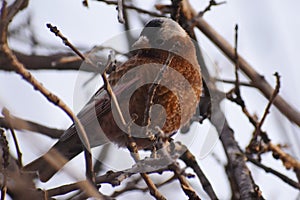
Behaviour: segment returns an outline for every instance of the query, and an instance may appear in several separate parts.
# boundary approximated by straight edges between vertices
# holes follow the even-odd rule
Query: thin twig
[[[104,87],[109,95],[114,105],[122,123],[123,128],[127,127],[127,123],[124,118],[118,102],[113,91],[104,71],[104,72],[102,76],[104,83]],[[149,188],[150,194],[154,196],[157,200],[158,199],[162,200],[166,198],[160,193],[155,185],[150,178],[146,173],[140,173],[140,174]],[[135,141],[132,138],[130,132],[128,132],[128,137],[129,143],[127,147],[129,149],[130,153],[136,163],[137,162],[141,159],[140,158]],[[109,57],[108,61],[106,65],[106,68],[111,65],[114,61],[113,62],[114,58],[112,52]],[[128,127],[128,130],[130,130],[130,127]]]
[[[45,25],[50,29],[50,31],[53,33],[58,37],[62,39],[63,43],[74,51],[82,60],[86,60],[84,55],[70,42],[69,41],[58,29],[56,26],[52,26],[49,22],[48,24]]]
[[[2,41],[1,46],[2,53],[5,55],[10,62],[11,65],[15,70],[18,74],[22,76],[24,80],[25,80],[29,83],[37,90],[43,94],[47,99],[55,105],[59,107],[71,118],[73,122],[77,125],[79,134],[81,134],[86,142],[84,146],[85,147],[85,151],[89,153],[90,151],[90,146],[87,139],[84,129],[78,118],[76,116],[72,111],[62,100],[52,93],[47,89],[33,77],[31,73],[27,70],[23,64],[19,62],[19,61],[9,47],[7,43],[6,38],[5,41]],[[13,9],[19,8],[19,10],[27,6],[25,1],[23,1],[22,5],[19,3],[18,6],[13,6],[17,4],[12,4],[13,7],[10,7],[9,12],[7,16],[3,14],[0,16],[6,20],[9,19],[7,24],[1,23],[1,31],[6,31],[10,21],[11,21],[10,16],[13,16],[18,12]],[[98,197],[101,198],[101,196],[99,192],[94,190],[93,194]],[[86,158],[86,160],[91,160],[91,155],[90,158]],[[1,32],[1,39],[3,36],[3,32]],[[90,167],[92,170],[92,166],[90,161]],[[86,188],[87,190],[91,190],[90,188]],[[22,1],[17,1],[15,2],[21,2]],[[93,180],[92,176],[90,179]],[[87,166],[87,172],[88,170],[89,166],[88,168]],[[94,173],[90,173],[88,174],[92,174]]]
[[[140,174],[142,178],[143,178],[149,189],[151,195],[157,199],[158,200],[166,200],[166,199],[159,191],[156,186],[150,178],[146,173],[142,173]]]
[[[234,80],[228,80],[216,78],[213,78],[213,81],[217,81],[230,84],[234,84],[237,82]],[[242,82],[240,80],[239,85],[241,86],[252,87],[256,87],[254,85],[250,83]]]
[[[257,126],[257,130],[260,130],[269,112],[270,108],[279,92],[280,88],[280,74],[279,76],[278,72],[275,72],[274,76],[276,77],[276,85],[272,95],[271,96],[268,103],[266,107],[262,118]]]
[[[145,182],[149,189],[150,194],[158,200],[166,200],[166,198],[160,193],[158,189],[149,176],[145,173],[140,173],[141,176]],[[132,137],[130,133],[128,133],[128,135],[129,143],[127,147],[130,152],[130,153],[132,157],[136,163],[139,162],[140,158],[136,144]]]
[[[118,15],[118,21],[123,24],[125,23],[124,16],[124,11],[123,7],[124,1],[122,0],[117,0],[117,3],[118,7],[117,5]]]
[[[59,107],[66,112],[69,116],[74,122],[79,129],[79,133],[80,131],[82,135],[84,130],[83,127],[79,120],[76,116],[66,104],[60,99],[43,86],[32,76],[30,72],[26,70],[24,66],[20,63],[18,61],[16,57],[15,57],[7,46],[3,46],[5,47],[4,49],[5,55],[9,56],[9,57],[12,61],[12,65],[16,67],[16,72],[19,74],[37,90],[41,92],[48,100]],[[94,190],[92,194],[101,198],[101,196],[97,190]],[[86,189],[91,190],[91,188],[90,187],[86,187]],[[90,146],[85,146],[86,149]],[[92,169],[92,165],[90,165],[91,167]],[[86,151],[90,152],[87,150],[86,150]]]
[[[270,141],[266,133],[261,130],[261,128],[266,118],[270,111],[269,111],[275,99],[279,92],[280,86],[280,77],[278,73],[276,71],[274,75],[276,78],[276,85],[272,95],[270,98],[268,103],[265,109],[261,120],[260,121],[256,123],[252,141],[255,141],[258,135],[261,135],[265,143],[268,143]]]
[[[168,56],[163,66],[160,70],[155,79],[148,90],[148,95],[149,95],[146,101],[146,108],[144,112],[144,119],[143,124],[146,124],[149,128],[150,124],[150,115],[152,108],[153,104],[154,104],[153,100],[157,89],[160,84],[162,78],[164,73],[167,69],[170,64],[171,63],[174,56],[169,53],[168,52]]]
[[[295,188],[300,189],[300,184],[296,182],[288,177],[275,170],[271,168],[266,166],[258,161],[249,156],[247,156],[247,160],[254,164],[255,165],[261,168],[267,172],[267,173],[271,173],[279,178],[286,183]]]
[[[149,190],[150,194],[158,200],[166,200],[166,199],[159,191],[157,187],[153,182],[149,176],[145,173],[140,173],[140,174],[147,186]],[[129,131],[128,136],[129,143],[127,147],[129,150],[132,157],[137,164],[140,160],[140,158],[136,144],[136,143],[131,136],[130,132]],[[127,129],[130,130],[130,127]]]
[[[2,148],[2,159],[3,163],[1,163],[1,164],[3,168],[3,182],[1,184],[1,200],[5,200],[6,196],[7,188],[7,168],[9,164],[9,148],[6,136],[4,133],[4,132],[1,128],[0,131],[0,145]]]
[[[204,61],[203,57],[199,48],[197,48],[198,52],[197,57],[203,73],[204,77],[207,77],[206,82],[207,91],[208,94],[214,94],[215,98],[211,98],[211,101],[207,101],[211,104],[211,112],[209,112],[209,117],[210,121],[215,127],[219,135],[227,157],[229,169],[232,174],[233,174],[233,178],[236,183],[236,187],[241,199],[252,199],[256,197],[260,197],[257,199],[263,199],[262,195],[256,190],[257,187],[252,177],[249,169],[246,164],[240,148],[234,137],[234,133],[233,129],[229,126],[225,116],[220,107],[220,102],[222,99],[217,92],[217,95],[213,93],[216,89],[216,85],[211,81],[209,71]],[[197,14],[190,4],[187,3],[183,9],[187,12],[184,13],[186,20],[184,24],[188,24],[189,20],[192,27]],[[188,32],[191,36],[195,35],[194,32],[190,33],[193,30],[189,26]],[[199,22],[195,20],[195,23],[198,27]],[[198,47],[198,45],[195,46]]]
[[[105,88],[115,107],[116,108],[121,121],[124,127],[126,127],[126,122],[123,116],[116,97],[106,76],[106,74],[105,69],[103,73],[101,74],[104,82],[104,88]],[[70,43],[66,37],[62,35],[58,29],[50,24],[47,24],[47,27],[51,29],[52,32],[63,40],[64,44],[68,46],[78,55],[83,59],[81,60],[90,61],[82,54]],[[162,195],[159,192],[147,174],[145,174],[141,173],[141,175],[149,187],[150,191],[150,193],[159,199],[164,199]],[[131,141],[130,140],[129,149],[135,161],[139,160],[139,157],[137,152],[137,148],[135,142]],[[90,151],[85,151],[85,153],[88,159],[86,159],[87,171],[87,175],[93,175],[92,171],[93,171],[92,165],[91,162],[91,158]],[[114,59],[111,53],[107,63],[106,67],[110,66]]]
[[[155,12],[151,12],[151,11],[136,7],[136,6],[131,5],[123,4],[123,7],[127,9],[131,9],[137,11],[138,13],[147,14],[151,16],[158,17],[163,17],[165,16]],[[105,3],[109,5],[118,5],[118,2],[117,1],[103,0],[95,0],[97,1]]]
[[[10,128],[9,128],[11,133],[13,137],[13,142],[14,140],[15,147],[17,154],[17,163],[19,167],[22,167],[23,166],[22,161],[22,153],[20,149],[19,145],[14,129],[12,127],[10,112],[5,108],[3,108],[2,113],[6,119],[6,121],[7,121]]]
[[[1,38],[0,36],[1,44],[1,45],[6,43],[7,41],[8,22],[6,21],[5,21],[7,17],[7,1],[5,0],[2,1],[1,10],[1,17],[0,26],[0,30]]]
[[[170,64],[173,58],[173,56],[169,53],[164,65],[160,70],[155,79],[153,83],[148,90],[148,93],[149,95],[146,102],[146,108],[144,112],[144,122],[143,122],[148,128],[150,125],[150,114],[152,109],[154,96],[161,80],[163,75],[167,68]],[[147,174],[143,173],[141,173],[142,178],[144,179],[146,183],[149,188],[151,194],[158,199],[160,199],[162,200],[166,198],[161,194],[159,192],[157,188],[153,182],[151,180]],[[133,149],[133,153],[134,152],[138,150]],[[138,160],[140,159],[136,159],[136,163]]]
[[[180,16],[182,9],[182,2],[184,1],[180,0],[171,0],[172,3],[171,4],[170,12],[171,16],[171,18],[175,21],[179,23]]]
[[[18,12],[24,9],[28,6],[29,0],[15,0],[8,8],[8,12],[6,20],[7,20],[9,24]]]
[[[94,171],[95,175],[99,174],[103,169],[104,163],[105,163],[105,159],[109,158],[109,154],[111,149],[111,145],[104,145],[100,152],[99,153],[95,158],[96,158],[94,164]]]
[[[117,99],[114,93],[107,77],[106,71],[109,67],[110,66],[115,62],[115,59],[113,51],[110,51],[109,57],[107,62],[105,68],[104,72],[101,74],[104,84],[104,89],[106,90],[109,97],[112,101],[114,108],[116,108],[118,115],[120,118],[122,124],[124,129],[126,126],[126,122],[124,118],[120,107]]]
[[[4,45],[3,51],[7,57],[8,56],[11,60],[12,64],[15,68],[16,72],[20,75],[28,82],[37,90],[43,94],[47,99],[55,105],[61,108],[72,120],[76,125],[78,129],[79,134],[81,134],[85,144],[84,146],[86,150],[90,152],[90,146],[86,135],[83,127],[81,123],[77,117],[69,107],[57,96],[44,87],[27,69],[26,70],[22,63],[20,63],[10,50],[8,46]]]
[[[118,102],[116,97],[108,80],[106,74],[105,70],[103,74],[102,72],[102,77],[104,84],[104,86],[103,86],[107,92],[114,106],[115,107],[122,124],[121,124],[123,127],[124,129],[127,125],[127,124],[124,118]],[[128,147],[129,151],[135,162],[138,162],[140,159],[136,145],[136,143],[132,140],[131,136],[132,135],[128,133],[129,142]],[[155,186],[152,182],[148,176],[148,175],[141,173],[142,178],[143,178],[148,186],[153,188],[153,191],[158,191],[155,189]],[[109,58],[105,68],[107,69],[114,61],[113,62],[114,58],[112,52],[111,53],[109,56]],[[157,192],[153,192],[153,193],[155,196]],[[151,193],[151,188],[150,191]]]
[[[272,151],[273,155],[274,158],[279,159],[281,160],[283,164],[286,168],[286,169],[290,169],[293,168],[295,170],[300,170],[300,162],[296,159],[294,158],[290,155],[282,150],[279,145],[276,145],[271,142],[269,142],[268,145],[268,149]]]
[[[88,7],[89,7],[89,5],[88,0],[83,0],[82,2],[83,6]]]
[[[122,9],[124,10],[123,11],[124,19],[126,23],[123,24],[123,27],[125,32],[127,45],[129,47],[131,47],[134,42],[135,42],[136,38],[131,31],[130,21],[131,22],[129,19],[130,19],[129,14],[129,9],[128,11],[126,7]],[[125,55],[124,53],[121,55]]]
[[[186,150],[184,154],[180,156],[180,159],[185,162],[185,163],[187,166],[192,168],[196,174],[201,183],[203,188],[209,197],[213,200],[217,200],[218,198],[216,195],[212,186],[202,170],[201,169],[196,160],[195,156],[186,148]]]
[[[104,82],[104,88],[105,88],[115,107],[117,110],[119,118],[120,117],[122,123],[126,128],[126,122],[123,116],[120,108],[114,93],[106,76],[106,72],[105,71],[101,74]],[[76,54],[80,56],[83,60],[88,61],[88,59],[82,54],[68,41],[66,37],[64,37],[56,27],[54,27],[50,24],[46,25],[51,29],[51,28],[54,30],[50,30],[53,32],[59,37],[63,40],[64,44],[65,44],[71,48]],[[150,193],[156,197],[158,199],[164,199],[162,195],[159,192],[147,174],[145,174],[141,173],[141,175],[150,189]],[[130,140],[129,149],[135,161],[139,160],[139,155],[138,157],[137,148],[135,142],[131,141]],[[89,165],[89,170],[86,171],[91,173],[87,175],[91,175],[92,169],[93,171],[91,163],[87,163],[89,162],[86,158],[86,163],[88,167]],[[108,61],[106,67],[110,66],[114,59],[111,53]],[[90,151],[85,151],[89,159],[90,158],[88,154],[90,154]]]
[[[72,112],[69,114],[72,114],[72,118],[76,126],[77,128],[78,126],[78,131],[77,131],[83,140],[82,142],[83,142],[85,158],[86,170],[86,176],[93,182],[95,181],[95,177],[94,177],[92,161],[91,149],[87,134],[85,131],[83,126],[77,117]],[[47,26],[50,30],[52,32],[58,37],[62,39],[63,43],[74,51],[82,60],[87,61],[88,61],[84,55],[64,36],[58,29],[56,26],[52,26],[49,22],[47,25]]]
[[[8,45],[7,40],[7,32],[9,23],[11,22],[13,18],[17,13],[28,5],[28,1],[24,0],[17,0],[6,9],[6,2],[3,2],[2,12],[3,11],[5,12],[1,14],[1,23],[0,27],[1,35],[1,46],[0,46],[2,53],[9,61],[11,65],[20,76],[25,80],[33,86],[35,90],[37,90],[41,93],[51,102],[55,105],[61,108],[72,120],[79,128],[79,132],[84,136],[84,129],[82,125],[79,120],[69,107],[60,99],[43,86],[25,67],[17,58],[11,50]],[[88,187],[86,188],[88,191],[92,191],[95,196],[101,198],[101,194],[97,191],[93,190],[93,188]],[[86,148],[90,151],[89,143],[87,143]]]
[[[298,162],[293,158],[287,154],[283,152],[280,148],[275,145],[273,145],[265,132],[261,131],[261,128],[269,112],[270,108],[272,104],[279,92],[280,86],[280,77],[278,73],[277,72],[274,74],[276,78],[276,85],[272,95],[266,107],[262,118],[259,122],[252,116],[250,114],[248,110],[245,105],[240,93],[239,86],[240,86],[238,74],[239,64],[238,60],[237,43],[237,27],[236,25],[235,48],[235,56],[236,61],[235,74],[236,78],[235,85],[235,89],[230,92],[235,92],[236,96],[235,98],[229,96],[230,98],[228,99],[232,100],[242,107],[243,112],[244,112],[249,119],[252,124],[254,125],[255,129],[253,137],[250,143],[247,148],[249,150],[256,150],[259,154],[263,153],[261,147],[256,145],[261,143],[256,143],[257,137],[260,134],[263,140],[266,144],[268,144],[269,149],[275,152],[278,151],[279,158],[283,161],[283,163],[287,168],[292,167],[293,167],[298,170]]]
[[[235,87],[226,94],[227,99],[232,100],[230,101],[234,102],[240,106],[243,112],[248,118],[251,123],[256,127],[257,123],[255,119],[254,120],[247,108],[245,102],[242,97],[241,94],[240,85],[241,85],[238,72],[240,68],[239,60],[238,47],[238,26],[236,23],[235,30],[235,43],[234,47],[235,61],[234,59],[235,67],[235,81],[233,82],[235,86]],[[234,94],[236,95],[233,95]]]
[[[209,5],[202,11],[198,13],[198,17],[203,17],[203,15],[207,12],[211,10],[211,7],[221,5],[226,3],[226,1],[219,2],[213,1],[215,0],[210,0]]]
[[[239,68],[239,64],[238,47],[238,25],[236,25],[235,28],[235,44],[234,48],[235,58],[234,64],[235,62],[235,81],[234,83],[235,87],[231,91],[226,94],[226,97],[230,100],[241,106],[243,112],[247,115],[249,112],[241,95],[240,87],[239,72],[238,74]],[[234,92],[235,96],[233,94]]]
[[[127,183],[125,187],[123,189],[115,191],[114,192],[111,196],[111,197],[115,197],[120,196],[120,195],[130,191],[137,190],[144,192],[148,191],[150,189],[147,187],[143,187],[145,188],[138,187],[138,185],[137,184],[140,179],[141,178],[137,178]],[[166,180],[160,183],[156,184],[156,185],[158,188],[163,186],[176,180],[176,175],[174,175],[172,176]]]
[[[111,196],[111,197],[115,197],[119,196],[124,193],[127,192],[135,190],[139,190],[145,192],[150,188],[146,187],[142,188],[138,186],[138,184],[141,179],[141,177],[137,177],[139,178],[135,178],[126,183],[126,186],[120,190],[114,191]]]
[[[172,170],[179,181],[182,189],[189,198],[190,199],[196,200],[200,200],[200,198],[197,194],[196,192],[191,186],[187,180],[185,176],[183,176],[180,167],[175,163],[174,163],[169,166],[170,171],[171,170]]]
[[[235,52],[235,92],[237,96],[241,96],[240,91],[240,85],[239,76],[238,72],[239,70],[238,49],[237,51],[238,47],[238,26],[236,23],[235,30],[235,48],[234,46]]]
[[[48,136],[55,139],[60,138],[60,137],[64,132],[64,130],[52,128],[46,126],[30,121],[19,118],[11,115],[10,118],[11,127],[14,129],[19,130],[25,130],[40,133],[44,135]],[[10,126],[5,118],[1,117],[0,118],[0,127],[2,127],[8,129],[9,129]]]
[[[213,43],[221,49],[230,60],[234,62],[235,60],[234,48],[215,30],[201,17],[196,17],[191,20],[191,24],[195,24],[199,30],[203,32]],[[264,78],[264,77],[254,70],[254,69],[243,57],[239,55],[239,66],[242,71],[251,79],[251,83],[258,89],[262,92],[265,97],[269,99],[272,95],[273,88]],[[300,112],[289,104],[279,95],[277,95],[274,101],[274,105],[291,121],[295,123],[300,127]]]
[[[108,171],[106,174],[96,177],[95,182],[98,186],[99,185],[103,183],[108,183],[114,186],[120,185],[121,182],[125,179],[131,176],[132,174],[125,172],[121,171],[117,172]],[[83,181],[82,181],[75,183],[64,185],[54,188],[47,190],[46,194],[50,197],[59,195],[63,195],[78,189],[82,188],[83,185],[87,184],[87,180]]]
[[[253,152],[253,150],[259,154],[266,152],[269,150],[272,151],[275,158],[282,160],[284,166],[288,169],[293,168],[295,172],[296,171],[300,169],[300,162],[288,154],[283,151],[278,145],[274,145],[270,140],[265,132],[261,131],[261,128],[269,112],[271,106],[276,96],[278,95],[280,87],[280,77],[278,73],[277,72],[274,74],[276,78],[276,85],[272,95],[265,109],[262,119],[258,122],[254,117],[249,114],[251,113],[245,112],[245,113],[248,117],[254,126],[255,127],[255,131],[252,139],[250,143],[247,148],[248,151]],[[279,172],[270,168],[264,167],[260,162],[256,161],[258,163],[253,163],[263,168],[268,172],[270,172],[278,176],[286,182],[287,181],[291,181],[282,176]],[[260,145],[258,148],[257,145],[258,143],[256,142],[257,136],[260,134],[263,140],[267,145],[267,149],[260,149]],[[248,153],[248,155],[247,156],[251,162],[254,162],[252,158],[250,158]],[[294,188],[296,186],[293,182],[289,184],[292,184]],[[247,109],[243,109],[243,111],[247,111]]]

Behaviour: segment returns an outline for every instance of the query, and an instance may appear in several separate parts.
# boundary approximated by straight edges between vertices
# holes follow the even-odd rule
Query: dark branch
[[[138,12],[139,13],[143,14],[147,14],[154,17],[163,17],[165,16],[155,12],[151,12],[151,11],[136,7],[136,6],[124,4],[123,7],[124,8],[134,10]],[[96,0],[96,1],[105,3],[109,5],[118,5],[118,2],[117,1],[103,0]]]
[[[209,5],[202,11],[198,13],[198,16],[201,17],[207,12],[210,11],[213,6],[218,6],[226,3],[226,1],[218,2],[217,2],[214,0],[210,0]]]
[[[60,138],[60,137],[64,132],[64,130],[57,129],[53,128],[50,128],[46,126],[30,121],[15,117],[16,116],[11,116],[10,121],[12,128],[18,130],[25,130],[43,134],[44,135],[48,136],[55,139]],[[1,117],[0,118],[0,127],[2,127],[8,129],[10,127],[6,119]]]
[[[296,182],[288,177],[271,168],[266,166],[258,161],[254,159],[249,156],[247,156],[247,160],[254,164],[255,165],[261,168],[267,172],[267,173],[271,173],[279,178],[283,181],[291,186],[300,190],[300,184],[297,182]]]
[[[218,199],[212,187],[212,186],[202,170],[201,169],[196,160],[194,156],[191,152],[187,149],[187,151],[179,158],[184,161],[187,166],[192,168],[196,174],[199,179],[201,183],[203,188],[210,198],[210,199],[215,200],[217,200]]]
[[[5,108],[3,108],[2,113],[4,116],[7,122],[7,123],[9,126],[10,131],[13,137],[13,142],[14,140],[15,147],[17,154],[18,160],[17,158],[17,163],[19,167],[22,167],[23,166],[22,161],[22,155],[19,145],[14,129],[12,128],[12,124],[11,119],[12,119],[9,111]]]
[[[197,28],[203,32],[213,43],[221,49],[230,60],[234,62],[235,60],[234,48],[218,33],[201,17],[197,17],[191,20],[191,24],[196,24]],[[242,71],[250,78],[252,83],[255,87],[261,91],[266,98],[270,99],[274,90],[268,82],[257,72],[254,69],[244,58],[239,55],[239,66]],[[274,105],[291,121],[295,123],[300,127],[300,112],[289,104],[279,95],[277,95],[274,101]]]
[[[278,73],[277,72],[273,75],[276,77],[276,85],[272,95],[271,96],[268,103],[266,107],[262,118],[257,126],[256,130],[260,130],[269,112],[270,108],[279,92],[280,86],[280,77]]]

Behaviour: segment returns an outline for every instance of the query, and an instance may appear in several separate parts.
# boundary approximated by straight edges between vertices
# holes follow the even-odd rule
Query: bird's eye
[[[158,46],[159,45],[163,44],[164,40],[162,39],[159,39],[155,40],[155,42]]]

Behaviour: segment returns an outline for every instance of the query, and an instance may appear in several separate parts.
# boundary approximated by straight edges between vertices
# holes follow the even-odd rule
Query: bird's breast
[[[145,52],[140,52],[134,57],[130,59],[125,63],[110,77],[115,89],[134,79],[138,80],[116,97],[121,106],[121,109],[127,123],[134,124],[131,134],[136,136],[143,135],[148,131],[154,131],[158,128],[162,130],[165,134],[170,134],[177,130],[183,125],[192,117],[194,113],[200,98],[202,85],[199,65],[192,64],[197,62],[192,62],[178,55],[162,50],[149,50]],[[196,59],[194,56],[190,59]]]

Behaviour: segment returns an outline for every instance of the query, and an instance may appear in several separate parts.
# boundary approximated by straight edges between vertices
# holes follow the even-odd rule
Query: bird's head
[[[179,54],[184,57],[189,54],[195,55],[195,49],[192,42],[190,38],[184,29],[176,22],[171,19],[167,18],[154,18],[147,23],[143,29],[137,41],[133,45],[133,49],[148,48],[152,48],[170,51],[174,53]]]

